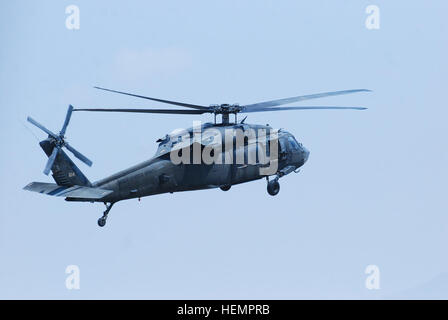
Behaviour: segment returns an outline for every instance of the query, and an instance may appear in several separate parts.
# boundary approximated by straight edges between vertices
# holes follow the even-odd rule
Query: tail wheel
[[[106,221],[109,213],[111,209],[114,204],[114,202],[109,203],[109,205],[108,206],[106,202],[104,204],[106,205],[106,209],[103,214],[103,216],[98,219],[98,224],[100,227],[104,227],[106,225]]]
[[[277,180],[273,180],[269,182],[267,186],[267,192],[272,196],[274,196],[278,194],[280,190],[280,185]]]

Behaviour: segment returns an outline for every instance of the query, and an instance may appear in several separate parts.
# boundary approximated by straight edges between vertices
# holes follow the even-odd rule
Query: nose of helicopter
[[[309,157],[310,151],[306,148],[302,146],[302,151],[303,163],[306,163]]]

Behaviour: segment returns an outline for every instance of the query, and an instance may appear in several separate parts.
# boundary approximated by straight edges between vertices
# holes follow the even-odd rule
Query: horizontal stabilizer
[[[36,192],[53,196],[57,196],[73,198],[88,199],[96,200],[101,199],[113,192],[114,191],[97,188],[88,187],[75,185],[73,186],[62,186],[52,183],[32,182],[23,188],[25,190]]]

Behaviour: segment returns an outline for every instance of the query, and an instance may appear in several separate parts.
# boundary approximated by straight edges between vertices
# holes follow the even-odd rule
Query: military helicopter
[[[51,170],[55,183],[32,182],[23,189],[53,196],[65,197],[65,201],[92,202],[103,202],[107,208],[98,220],[98,226],[103,227],[113,205],[122,200],[144,197],[157,194],[216,188],[227,191],[234,185],[259,179],[266,178],[268,195],[276,196],[280,190],[279,178],[296,171],[308,160],[309,152],[292,134],[285,130],[275,130],[268,125],[246,124],[245,119],[238,121],[237,117],[238,113],[266,112],[294,110],[366,110],[362,107],[318,106],[282,106],[291,103],[325,97],[371,91],[366,89],[358,89],[311,94],[245,105],[233,104],[223,104],[206,106],[166,100],[98,87],[94,87],[97,89],[182,107],[187,109],[90,109],[69,107],[62,128],[57,135],[29,116],[28,121],[49,135],[39,144],[49,158],[43,171],[47,176]],[[92,166],[92,161],[71,146],[65,139],[66,130],[74,111],[146,113],[166,114],[199,115],[207,113],[214,115],[214,122],[201,124],[197,128],[193,127],[183,130],[182,134],[171,133],[156,141],[159,145],[156,154],[148,160],[95,182],[91,183],[62,149],[65,148],[88,166]],[[186,155],[185,159],[191,159],[196,149],[201,156],[207,148],[215,161],[210,163],[204,159],[180,162],[173,161],[173,155]],[[277,155],[267,164],[259,154]],[[243,137],[242,143],[236,143],[236,132],[241,132]],[[196,140],[196,132],[213,132],[210,134],[202,134]],[[230,114],[234,114],[234,122],[230,120]],[[240,163],[236,161],[237,157],[244,160]],[[221,122],[216,121],[220,114]],[[246,134],[255,131],[255,135]],[[265,170],[274,167],[273,171]]]

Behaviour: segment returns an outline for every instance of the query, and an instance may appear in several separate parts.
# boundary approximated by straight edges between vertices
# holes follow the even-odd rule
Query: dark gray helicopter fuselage
[[[98,220],[98,226],[103,227],[113,204],[121,200],[144,197],[157,194],[215,188],[220,187],[224,192],[234,185],[266,177],[268,194],[275,197],[280,191],[279,179],[304,165],[308,158],[310,152],[288,132],[284,130],[274,130],[268,125],[252,125],[237,121],[237,114],[242,113],[305,110],[365,110],[365,107],[329,106],[282,106],[291,103],[327,97],[370,91],[366,89],[356,89],[318,93],[241,105],[237,104],[221,104],[201,105],[155,98],[121,91],[95,87],[102,90],[180,107],[176,109],[134,108],[76,108],[69,106],[62,129],[56,134],[29,116],[28,121],[46,133],[49,137],[39,143],[48,157],[43,173],[47,176],[51,171],[56,184],[43,182],[31,182],[23,189],[52,196],[64,197],[68,201],[102,202],[106,205],[106,209]],[[64,150],[68,150],[78,159],[90,167],[93,162],[74,148],[65,139],[66,130],[74,111],[85,112],[196,115],[210,114],[214,116],[215,123],[206,123],[199,126],[199,122],[193,121],[193,127],[186,130],[177,130],[157,141],[159,145],[157,153],[150,159],[92,184],[67,155]],[[230,114],[235,116],[235,122],[230,124]],[[221,116],[221,123],[216,123],[216,116]]]
[[[150,159],[92,184],[93,187],[114,191],[99,201],[113,203],[125,199],[138,198],[158,194],[223,187],[228,187],[241,183],[256,180],[267,176],[260,174],[260,162],[250,164],[222,163],[202,164],[175,164],[171,161],[169,152],[175,143],[168,135],[160,143],[155,156]],[[282,176],[290,173],[300,167],[307,161],[309,152],[302,144],[297,142],[293,135],[286,131],[278,130],[278,163],[275,175]],[[215,125],[208,123],[201,128],[205,129],[211,127],[223,132],[227,129],[254,130],[272,130],[270,126],[243,124]],[[240,147],[233,146],[233,153],[243,152],[247,155],[248,146]],[[83,201],[80,199],[73,199],[67,198],[68,201]],[[191,132],[192,128],[187,131]]]

